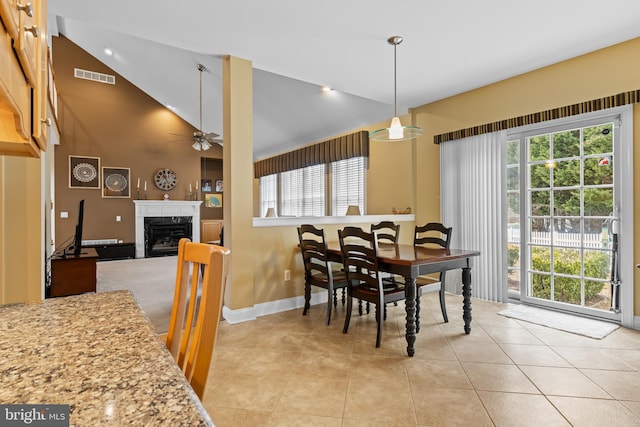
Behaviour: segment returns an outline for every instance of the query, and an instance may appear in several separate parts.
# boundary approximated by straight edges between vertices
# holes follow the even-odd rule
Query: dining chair
[[[422,246],[449,249],[451,239],[452,227],[447,227],[440,223],[431,222],[421,226],[415,226],[414,241],[414,246]],[[449,322],[446,310],[445,293],[445,272],[441,272],[437,278],[430,276],[419,276],[416,280],[416,285],[417,289],[416,296],[416,331],[418,332],[420,328],[419,322],[420,304],[420,297],[426,285],[439,283],[439,298],[442,315],[445,323]]]
[[[378,243],[397,244],[399,239],[400,224],[397,224],[392,221],[382,221],[376,224],[372,224],[370,229],[372,233],[375,231]],[[384,272],[380,274],[382,275],[383,284],[393,287],[396,281],[395,275]],[[359,300],[358,305],[359,314],[362,315],[362,304]],[[367,301],[366,308],[366,312],[369,313],[369,304]],[[394,305],[398,305],[396,301]]]
[[[328,297],[327,302],[326,324],[329,325],[332,313],[332,305],[337,308],[337,289],[342,289],[342,303],[345,304],[346,276],[344,271],[332,269],[332,264],[328,258],[324,230],[308,224],[304,224],[297,228],[298,231],[299,243],[305,271],[305,299],[303,315],[306,315],[310,307],[311,290],[311,286],[319,287],[327,290]]]
[[[202,399],[205,387],[221,314],[228,270],[229,249],[211,244],[191,242],[188,238],[182,238],[179,242],[175,292],[169,327],[166,339],[166,345],[198,397]]]
[[[382,336],[384,309],[385,304],[402,300],[406,297],[403,283],[397,282],[395,287],[384,287],[379,269],[377,249],[378,245],[376,234],[365,231],[358,227],[346,227],[338,232],[344,268],[346,273],[348,294],[346,314],[343,333],[348,333],[352,309],[352,302],[354,298],[375,304],[375,311],[377,326],[376,347],[380,347]]]

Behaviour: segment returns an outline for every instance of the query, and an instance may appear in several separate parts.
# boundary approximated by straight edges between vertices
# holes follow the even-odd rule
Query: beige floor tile
[[[350,380],[348,389],[344,414],[344,418],[364,421],[406,424],[416,424],[412,396],[408,383],[362,381]]]
[[[613,349],[610,349],[611,354],[627,363],[629,366],[633,367],[636,371],[640,371],[640,350]]]
[[[440,334],[432,334],[433,328],[428,329],[423,329],[417,336],[414,346],[415,353],[412,359],[429,360],[457,360],[456,356],[446,339]],[[406,356],[406,341],[405,339],[403,351]]]
[[[272,413],[271,411],[259,411],[247,409],[243,409],[219,407],[205,407],[216,427],[248,427],[267,426],[271,417]]]
[[[579,426],[594,426],[637,427],[640,423],[640,417],[634,414],[628,409],[617,401],[569,397],[550,396],[549,399],[553,404],[569,421],[572,425]]]
[[[527,366],[520,366],[520,368],[535,385],[546,395],[551,395],[581,397],[608,399],[612,399],[609,394],[586,376],[580,370],[573,368],[547,367]]]
[[[640,372],[607,371],[603,370],[583,369],[582,372],[616,399],[632,401],[640,401]]]
[[[224,407],[242,409],[248,409],[260,411],[273,411],[275,408],[288,382],[284,379],[277,377],[261,377],[251,374],[233,374],[220,384],[218,384],[212,389],[207,389],[204,396],[203,403],[205,407]]]
[[[287,371],[283,376],[290,381],[294,381],[307,382],[309,378],[318,379],[344,379],[348,378],[351,367],[351,355],[339,353],[332,354],[326,353],[317,353],[305,351],[299,353],[291,358]]]
[[[552,346],[584,347],[591,348],[599,348],[602,344],[602,340],[599,340],[571,333],[569,333],[546,327],[539,328],[527,328],[531,333],[547,345]]]
[[[519,344],[540,345],[544,344],[530,332],[522,327],[515,328],[511,327],[504,327],[486,326],[482,325],[485,331],[496,343],[503,344]]]
[[[570,425],[564,418],[549,402],[544,396],[540,395],[479,391],[478,393],[490,416],[497,427],[534,427],[543,426],[547,427],[558,426],[568,426]]]
[[[399,355],[392,357],[373,355],[369,356],[354,354],[351,359],[351,367],[349,379],[353,381],[368,381],[377,382],[386,381],[398,383],[404,385],[408,385],[408,377],[404,362],[407,356]]]
[[[621,404],[622,404],[633,412],[635,415],[640,417],[640,402],[622,401],[621,400]]]
[[[492,342],[485,343],[466,341],[463,339],[458,340],[449,340],[449,343],[457,358],[463,362],[499,363],[506,364],[513,364],[512,360],[505,353],[498,345]]]
[[[627,371],[633,371],[634,368],[615,355],[611,350],[595,348],[581,348],[571,347],[553,346],[552,349],[564,358],[576,368],[618,370]]]
[[[360,420],[346,419],[346,417],[343,421],[342,427],[415,427],[418,425],[414,423],[406,423],[384,422],[379,422],[367,420]]]
[[[318,427],[341,427],[342,423],[342,418],[334,418],[323,416],[299,415],[297,414],[281,413],[277,411],[273,413],[267,427],[307,427],[311,426]]]
[[[418,426],[471,426],[475,427],[494,426],[489,416],[478,396],[474,390],[457,389],[433,387],[425,390],[421,389],[417,390],[412,387],[413,397]]]
[[[433,387],[464,388],[469,389],[473,388],[466,374],[458,361],[436,360],[423,360],[412,358],[404,362],[405,364],[411,385],[415,389]]]
[[[555,352],[547,346],[539,345],[504,344],[503,344],[499,345],[507,355],[518,365],[546,366],[565,367],[571,367],[571,364],[561,357]]]
[[[339,354],[343,356],[352,354],[353,349],[353,345],[355,341],[355,336],[348,334],[341,334],[328,333],[322,334],[317,332],[305,337],[305,342],[302,342],[302,351],[306,353]]]
[[[242,365],[236,371],[240,373],[258,375],[271,375],[284,376],[289,372],[292,362],[300,352],[298,351],[288,351],[266,350],[262,349],[258,350],[254,349],[252,351],[248,351],[238,356],[242,361]]]
[[[348,384],[348,380],[345,376],[343,379],[322,379],[302,382],[296,381],[290,381],[284,390],[275,408],[275,413],[282,413],[319,416],[338,418],[342,419],[343,415]]]
[[[462,362],[462,366],[475,390],[496,391],[521,393],[540,394],[538,390],[516,365],[511,365],[482,363]]]

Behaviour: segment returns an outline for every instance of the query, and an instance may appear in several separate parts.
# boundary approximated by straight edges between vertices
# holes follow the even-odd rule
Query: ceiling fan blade
[[[177,136],[185,138],[190,138],[193,136],[191,135],[179,134],[173,133],[169,133],[169,135]]]
[[[212,140],[212,139],[217,137],[221,135],[218,134],[213,132],[209,133],[204,134],[204,137],[208,140]]]

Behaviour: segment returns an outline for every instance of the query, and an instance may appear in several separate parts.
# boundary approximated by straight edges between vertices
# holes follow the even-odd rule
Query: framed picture
[[[223,180],[216,180],[215,183],[215,191],[218,192],[223,192]]]
[[[69,156],[69,188],[101,189],[100,168],[100,158],[96,157],[91,157]]]
[[[103,187],[102,196],[104,198],[128,198],[131,196],[130,185],[130,168],[112,167],[102,167],[102,189]]]
[[[222,194],[220,193],[214,193],[212,194],[205,194],[205,207],[212,208],[222,208]]]
[[[204,192],[211,192],[212,190],[212,181],[208,179],[205,179],[201,180],[201,191]]]

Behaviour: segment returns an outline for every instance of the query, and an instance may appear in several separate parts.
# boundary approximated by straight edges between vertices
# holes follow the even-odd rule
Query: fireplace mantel
[[[145,258],[144,225],[144,217],[173,217],[180,216],[192,218],[192,241],[196,242],[200,242],[200,206],[203,201],[182,201],[160,200],[134,200],[135,210],[136,258]]]

